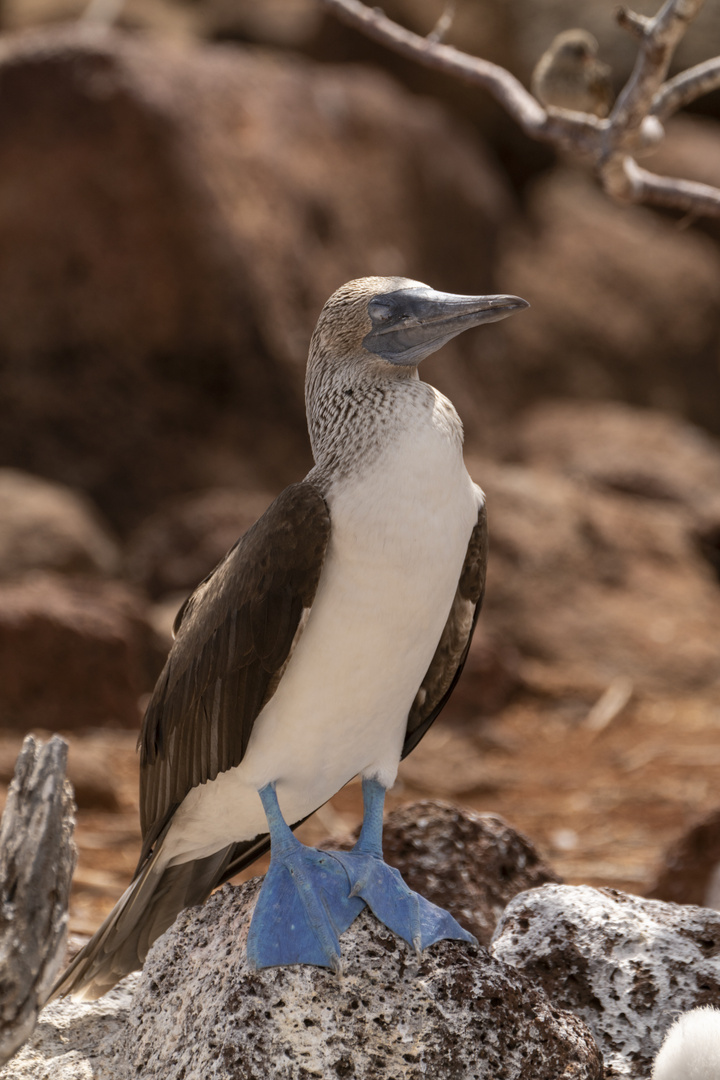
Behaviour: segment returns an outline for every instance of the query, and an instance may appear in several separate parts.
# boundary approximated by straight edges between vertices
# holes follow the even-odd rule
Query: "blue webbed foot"
[[[398,870],[390,866],[378,855],[353,851],[333,853],[343,865],[351,884],[351,897],[361,897],[368,905],[378,919],[391,930],[410,944],[418,953],[435,942],[446,939],[457,939],[477,944],[476,939],[467,931],[463,929],[450,913],[434,904],[409,888]]]
[[[309,964],[340,969],[339,935],[346,930],[365,906],[365,901],[358,896],[349,897],[350,887],[345,870],[332,854],[305,846],[296,839],[282,817],[273,785],[268,785],[259,792],[265,808],[271,835],[271,861],[253,913],[247,941],[247,962],[253,969],[292,964]]]
[[[351,852],[333,852],[334,856],[345,867],[351,886],[351,897],[362,897],[379,920],[419,952],[437,941],[446,939],[463,940],[477,945],[475,937],[462,928],[450,913],[427,900],[409,888],[398,871],[384,862],[381,849],[382,815],[385,790],[376,780],[363,780],[363,791],[365,810],[360,838]]]

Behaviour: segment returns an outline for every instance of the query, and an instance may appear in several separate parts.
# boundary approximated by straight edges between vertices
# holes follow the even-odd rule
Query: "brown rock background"
[[[126,885],[138,855],[136,732],[179,602],[284,485],[310,465],[302,405],[303,366],[310,332],[324,299],[343,281],[368,274],[406,274],[447,290],[514,292],[531,300],[530,313],[458,340],[423,365],[423,375],[453,397],[466,425],[469,464],[489,496],[491,559],[486,607],[466,670],[447,713],[403,766],[389,807],[436,797],[505,819],[528,836],[565,880],[644,892],[663,879],[663,851],[707,886],[717,862],[717,771],[720,761],[720,233],[715,225],[611,204],[589,181],[522,136],[486,95],[398,60],[331,21],[309,0],[127,0],[114,30],[80,23],[81,0],[4,0],[0,43],[0,781],[7,783],[24,730],[70,732],[69,772],[78,792],[80,857],[70,921],[75,932],[89,932]],[[620,85],[634,48],[602,0],[541,5],[461,2],[448,41],[508,66],[527,82],[534,61],[556,31],[576,23],[594,31]],[[719,184],[718,104],[710,96],[697,116],[677,120],[656,156],[657,168]],[[350,836],[360,817],[360,786],[353,782],[302,828],[305,840]],[[720,52],[720,28],[710,4],[683,47],[686,64]],[[426,34],[442,12],[443,0],[387,0],[387,12]],[[475,862],[501,849],[504,825],[465,844]],[[676,846],[698,822],[704,843]]]

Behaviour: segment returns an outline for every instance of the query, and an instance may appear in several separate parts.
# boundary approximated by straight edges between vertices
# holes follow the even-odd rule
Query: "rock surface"
[[[510,208],[502,181],[479,144],[432,103],[413,98],[376,72],[315,65],[299,57],[217,46],[176,49],[113,31],[101,34],[66,28],[5,37],[0,54],[0,344],[0,392],[9,404],[0,417],[0,461],[71,483],[91,494],[113,523],[127,529],[172,494],[223,483],[281,484],[302,474],[310,461],[304,420],[303,377],[309,339],[323,302],[345,280],[374,273],[405,273],[454,291],[493,291],[495,237]],[[445,377],[467,394],[469,384],[462,361],[471,346],[459,343]]]
[[[200,908],[188,909],[152,948],[141,975],[132,975],[98,1003],[80,1004],[64,1000],[48,1006],[31,1041],[0,1074],[0,1080],[124,1080],[140,1074],[170,1080],[201,1080],[210,1075],[229,1080],[292,1080],[394,1077],[417,1080],[427,1075],[460,1080],[602,1080],[602,1057],[583,1022],[556,1007],[518,972],[491,957],[486,950],[448,942],[434,946],[419,958],[365,912],[343,937],[344,972],[339,978],[323,968],[300,967],[248,972],[243,959],[248,922],[261,883],[256,879],[240,887],[226,886]]]
[[[140,718],[138,697],[151,688],[165,658],[158,651],[141,599],[122,583],[67,578],[38,572],[15,584],[0,585],[0,723],[5,729],[26,730],[33,727],[63,730],[86,726],[116,725],[137,728]]]
[[[648,892],[649,897],[681,904],[693,904],[720,910],[720,808],[697,822],[675,841],[665,854],[656,879]]]
[[[484,950],[446,942],[427,950],[421,960],[365,912],[343,938],[344,972],[340,980],[326,970],[303,967],[248,973],[244,965],[244,943],[248,917],[260,883],[255,881],[237,890],[227,886],[199,911],[183,913],[164,940],[149,956],[134,1002],[129,1022],[135,1028],[130,1049],[131,1061],[155,1075],[201,1080],[220,1058],[227,1077],[264,1080],[271,1068],[277,1080],[314,1076],[368,1078],[399,1076],[414,1080],[428,1074],[453,1080],[494,1080],[501,1075],[510,1078],[602,1077],[599,1055],[584,1026],[574,1017],[558,1011],[511,968],[494,962]],[[205,1030],[203,1043],[181,1039],[185,1030]]]
[[[85,497],[71,489],[13,469],[0,469],[0,579],[13,578],[31,569],[42,569],[65,573],[95,573],[101,575],[113,575],[119,571],[120,557],[117,543],[101,523],[94,508]]]
[[[720,334],[720,320],[716,300],[716,284],[720,270],[720,252],[711,239],[696,231],[682,231],[650,210],[615,205],[582,174],[559,168],[539,179],[529,194],[527,224],[508,237],[498,271],[498,280],[512,282],[512,290],[532,303],[533,318],[509,320],[502,325],[510,356],[493,389],[494,399],[516,407],[548,397],[609,398],[678,413],[714,432],[720,429],[715,403],[720,395],[720,368],[717,363]]]
[[[560,880],[551,868],[544,863],[533,844],[496,815],[477,813],[433,800],[411,804],[388,814],[383,829],[383,848],[386,861],[399,869],[409,886],[436,904],[447,909],[483,944],[488,944],[501,914],[509,900],[519,892],[546,883]]]
[[[139,979],[139,975],[131,975],[99,1001],[91,1003],[76,1002],[65,999],[46,1007],[30,1040],[0,1072],[0,1080],[130,1080],[125,1048],[128,1018],[134,989]],[[166,1080],[158,1075],[153,1080]]]
[[[201,1080],[213,1074],[231,1080],[306,1080],[310,1077],[404,1078],[414,1080],[430,1074],[448,1080],[571,1080],[602,1080],[601,1055],[581,1020],[555,1008],[515,970],[491,958],[485,950],[446,942],[427,950],[421,959],[365,913],[343,937],[344,971],[340,978],[323,969],[303,967],[247,972],[243,959],[248,920],[259,886],[257,879],[240,887],[225,886],[201,908],[186,911],[152,949],[136,987],[126,1029],[104,1046],[105,1064],[81,1050],[76,1051],[75,1072],[53,1073],[65,1080],[120,1078],[141,1074],[171,1080]],[[19,1056],[13,1070],[0,1073],[1,1080],[40,1079],[58,1043],[41,1048],[35,1039]],[[64,1028],[66,1062],[71,1047],[80,1046],[92,1012],[68,1022],[64,1010],[78,1008],[61,1002],[47,1010],[45,1024]],[[103,999],[96,1006],[103,1013]]]
[[[715,502],[720,504],[720,442],[701,429],[673,415],[633,407],[617,402],[583,402],[549,401],[525,411],[517,426],[519,453],[526,462],[553,469],[568,477],[584,481],[598,490],[615,492],[657,502],[674,504],[700,517]]]
[[[525,973],[534,985],[542,987],[557,1007],[572,1011],[589,1025],[605,1057],[606,1078],[625,1077],[629,1080],[645,1080],[668,1027],[679,1013],[701,1005],[720,1005],[720,913],[697,907],[687,907],[634,897],[614,890],[576,886],[548,885],[516,896],[504,911],[491,946],[491,954]]]
[[[548,451],[538,451],[541,465],[500,465],[484,461],[472,462],[471,471],[486,492],[492,541],[482,622],[494,636],[513,645],[527,664],[521,669],[531,681],[535,676],[526,667],[562,670],[567,681],[601,694],[620,673],[641,691],[681,693],[716,687],[720,678],[715,643],[720,637],[720,598],[709,530],[707,552],[703,552],[698,533],[698,513],[690,503],[697,482],[698,503],[710,502],[711,479],[700,472],[684,486],[685,504],[671,493],[679,484],[678,469],[657,467],[652,455],[627,452],[625,466],[621,469],[618,454],[602,447],[601,425],[592,422],[593,406],[579,412],[586,421],[558,426],[558,438],[548,435]],[[643,434],[672,426],[636,410],[631,414],[636,447],[643,441]],[[716,468],[720,455],[713,440],[700,436],[696,453],[684,457]],[[542,457],[561,453],[572,478],[542,464]],[[598,478],[604,467],[605,486],[589,486],[588,475]],[[593,465],[583,473],[577,462],[586,462],[593,456]]]

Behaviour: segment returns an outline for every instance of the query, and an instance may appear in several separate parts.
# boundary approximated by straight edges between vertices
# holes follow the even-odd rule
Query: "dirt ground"
[[[624,709],[598,730],[597,711],[579,697],[526,691],[497,717],[461,724],[440,720],[401,767],[397,784],[387,797],[390,808],[422,798],[437,797],[480,811],[497,813],[533,840],[544,857],[568,883],[610,886],[642,895],[650,888],[666,848],[699,818],[719,805],[720,793],[720,695],[669,700],[631,699]],[[126,886],[133,873],[140,846],[137,800],[136,733],[115,731],[68,734],[71,760],[107,763],[107,775],[96,777],[100,790],[105,783],[116,799],[116,809],[79,809],[76,834],[79,855],[70,908],[70,933],[80,936],[91,934]],[[360,821],[362,805],[359,781],[347,786],[300,829],[299,836],[310,844],[347,836]],[[1,756],[9,762],[20,747],[19,736],[0,739]],[[262,860],[242,876],[249,877],[265,869]]]

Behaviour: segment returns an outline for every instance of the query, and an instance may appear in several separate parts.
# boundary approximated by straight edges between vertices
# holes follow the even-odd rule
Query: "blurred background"
[[[446,713],[403,766],[390,806],[429,796],[500,814],[529,836],[564,879],[720,907],[720,224],[611,203],[587,176],[525,137],[486,94],[401,60],[323,15],[311,0],[0,0],[0,776],[3,798],[24,733],[66,735],[78,807],[79,862],[71,908],[71,931],[89,934],[128,883],[139,853],[136,740],[144,704],[165,658],[173,615],[184,597],[287,483],[300,478],[311,464],[304,417],[303,379],[308,340],[321,306],[335,287],[356,276],[402,274],[457,293],[509,292],[531,301],[529,313],[460,338],[423,364],[423,376],[449,394],[465,422],[470,471],[488,494],[492,551],[486,605],[464,675]],[[580,25],[596,34],[618,90],[632,67],[635,44],[613,21],[614,0],[458,0],[447,42],[508,67],[528,86],[533,65],[559,31]],[[720,185],[720,93],[673,121],[648,168]],[[360,785],[351,784],[302,828],[304,839],[346,838],[360,819]],[[709,0],[676,56],[680,68],[720,54],[720,1]],[[386,13],[425,35],[443,12],[443,0],[384,0]],[[658,0],[633,5],[654,14]]]

